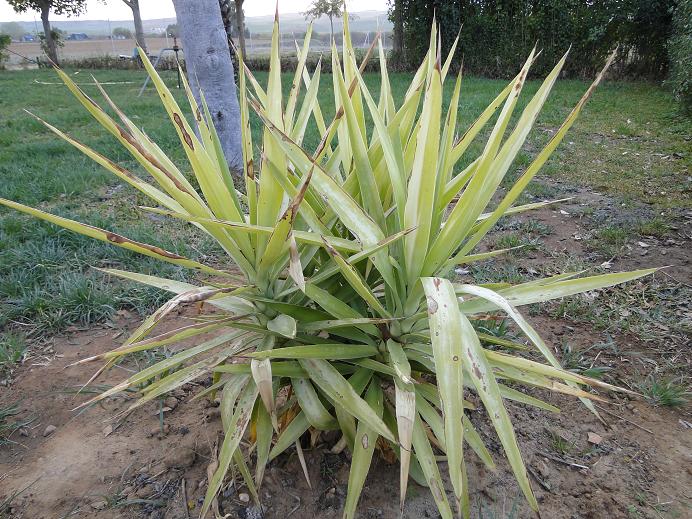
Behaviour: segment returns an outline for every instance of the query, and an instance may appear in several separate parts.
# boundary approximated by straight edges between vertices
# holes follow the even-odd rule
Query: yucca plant
[[[345,19],[343,55],[332,49],[333,91],[338,112],[328,125],[319,105],[320,65],[311,74],[305,67],[312,30],[307,31],[286,103],[282,94],[278,18],[274,24],[268,86],[264,89],[240,59],[239,82],[244,161],[244,192],[239,191],[227,167],[205,103],[199,107],[185,84],[198,132],[194,130],[144,54],[140,55],[181,140],[196,185],[99,89],[120,121],[116,121],[60,70],[56,71],[75,96],[103,127],[115,136],[152,178],[144,180],[45,122],[48,128],[152,200],[157,207],[143,209],[188,222],[217,241],[229,257],[204,264],[125,237],[6,200],[0,203],[94,238],[199,272],[198,285],[123,270],[103,269],[108,274],[167,290],[175,295],[136,329],[120,348],[88,360],[106,360],[97,375],[127,354],[199,338],[196,345],[179,347],[174,355],[150,366],[90,401],[94,402],[130,388],[143,388],[132,410],[198,378],[213,375],[213,384],[197,396],[219,394],[225,436],[201,512],[206,515],[231,466],[236,466],[256,501],[267,463],[294,445],[302,461],[301,438],[306,432],[338,430],[352,457],[344,517],[353,517],[375,450],[399,457],[402,511],[409,478],[429,487],[443,518],[470,513],[463,449],[468,446],[491,468],[495,462],[464,411],[474,407],[463,396],[474,392],[485,408],[522,492],[533,509],[538,509],[504,401],[511,400],[555,412],[557,408],[503,383],[542,388],[579,397],[595,413],[591,400],[602,398],[588,388],[618,389],[563,369],[549,347],[515,308],[626,282],[653,272],[648,270],[583,277],[574,271],[514,286],[497,279],[493,285],[458,284],[448,279],[454,267],[490,258],[506,251],[472,253],[499,218],[545,205],[514,205],[519,195],[557,147],[602,77],[601,73],[545,147],[497,204],[490,204],[504,176],[520,150],[565,61],[563,57],[527,104],[511,130],[510,120],[536,52],[532,52],[519,73],[460,137],[456,122],[463,76],[457,75],[449,109],[444,116],[442,87],[449,74],[452,53],[442,62],[436,26],[431,28],[430,49],[398,107],[390,87],[384,50],[379,42],[371,47],[360,68],[377,48],[381,69],[379,99],[374,98],[358,68]],[[527,359],[524,346],[483,332],[482,320],[496,311],[507,315],[546,361]],[[197,319],[158,335],[156,326],[178,306],[203,302]],[[460,172],[456,166],[498,111],[483,151]],[[322,137],[317,150],[305,150],[302,143],[308,124],[315,124]],[[254,150],[250,128],[253,112],[264,123],[261,151]],[[437,462],[441,455],[447,462],[454,502],[449,503]],[[240,443],[246,435],[256,460],[253,476]]]

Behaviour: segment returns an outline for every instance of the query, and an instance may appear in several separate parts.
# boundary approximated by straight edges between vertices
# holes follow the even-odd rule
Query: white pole
[[[114,45],[113,36],[110,19],[108,17],[108,22],[109,34],[111,42],[112,51],[114,56],[116,56],[116,53]]]

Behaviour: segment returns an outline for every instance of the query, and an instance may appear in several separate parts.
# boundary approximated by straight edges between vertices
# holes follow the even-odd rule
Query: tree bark
[[[173,0],[176,13],[188,77],[196,99],[200,104],[199,89],[204,94],[229,167],[236,174],[242,170],[242,162],[240,112],[234,79],[234,71],[218,0]]]
[[[57,49],[56,44],[52,36],[52,30],[50,25],[49,18],[50,6],[47,5],[42,7],[41,12],[41,17],[48,56],[57,66],[58,62]]]
[[[333,16],[331,13],[329,16],[331,32],[331,41],[334,42],[334,33],[333,20]]]
[[[132,10],[134,22],[135,32],[135,37],[137,45],[143,49],[146,54],[147,50],[146,44],[141,16],[139,5],[139,0],[122,0]]]
[[[236,12],[236,21],[237,25],[238,35],[239,44],[242,56],[244,57],[246,56],[245,35],[245,30],[244,17],[243,6],[244,0],[235,0]]]

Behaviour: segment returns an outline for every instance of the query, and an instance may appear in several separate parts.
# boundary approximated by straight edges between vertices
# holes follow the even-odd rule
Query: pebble
[[[170,430],[170,425],[165,423],[162,430],[159,424],[149,430],[148,435],[150,437],[156,436],[159,435],[167,435]]]
[[[57,428],[56,426],[52,425],[48,425],[45,429],[42,436],[47,437],[53,433]]]
[[[164,463],[167,468],[185,468],[193,465],[195,460],[195,453],[190,447],[183,447],[172,451],[164,461]]]
[[[213,407],[208,409],[205,413],[206,419],[209,420],[215,420],[221,417],[221,410],[217,407]]]
[[[602,441],[602,437],[598,434],[594,432],[588,432],[588,442],[594,445],[599,445]]]
[[[104,500],[99,500],[94,502],[90,503],[90,505],[93,509],[97,510],[101,510],[105,509],[108,503]]]
[[[141,499],[149,497],[153,492],[154,490],[153,485],[147,484],[136,491],[135,494],[136,497]]]
[[[247,507],[245,515],[246,519],[261,519],[264,517],[264,513],[261,507],[252,505],[254,506]]]
[[[546,479],[550,477],[550,472],[549,468],[546,463],[542,460],[538,459],[536,463],[534,465],[536,470],[542,478]]]
[[[246,493],[240,493],[238,496],[239,500],[244,503],[248,503],[250,500],[250,496]]]
[[[176,397],[170,396],[164,400],[164,405],[172,410],[176,408],[178,404],[178,400]]]

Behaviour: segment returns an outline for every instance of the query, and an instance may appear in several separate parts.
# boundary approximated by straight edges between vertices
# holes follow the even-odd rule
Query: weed
[[[499,338],[503,338],[509,335],[509,329],[506,319],[486,319],[482,320],[473,320],[471,321],[475,329],[483,333]]]
[[[670,233],[671,229],[670,225],[661,217],[658,216],[651,219],[642,221],[637,225],[636,229],[639,234],[646,236],[651,236],[659,238],[665,237]]]
[[[586,357],[586,353],[597,347],[597,345],[593,345],[583,350],[577,350],[565,342],[562,347],[562,353],[561,360],[564,369],[587,376],[592,378],[601,379],[611,368],[604,366],[594,366],[592,361]]]
[[[550,312],[552,317],[557,318],[569,318],[575,320],[582,320],[589,321],[594,317],[593,306],[583,297],[578,296],[576,297],[564,298]]]
[[[687,405],[691,394],[689,386],[686,385],[680,380],[665,378],[659,378],[653,374],[647,377],[644,383],[640,384],[640,389],[645,396],[652,404],[669,407],[682,407]]]
[[[517,255],[523,255],[530,251],[537,250],[539,247],[537,240],[524,238],[520,235],[516,233],[510,233],[502,236],[496,240],[495,245],[498,249],[513,248],[517,248],[510,253]]]
[[[498,510],[496,506],[492,508],[488,508],[486,504],[479,498],[477,501],[478,516],[477,514],[477,519],[518,519],[519,515],[519,501],[518,497],[514,497],[511,503],[511,507],[508,512],[504,502],[501,510]]]
[[[25,337],[22,335],[8,332],[0,334],[0,373],[4,372],[6,373],[12,371],[13,368],[22,361],[27,347]]]
[[[571,442],[558,432],[551,429],[547,429],[549,437],[552,450],[556,452],[561,455],[565,455],[570,453],[574,450],[575,446],[575,442]]]
[[[19,414],[19,403],[14,403],[0,408],[0,446],[15,442],[10,439],[15,432],[33,422],[35,418],[29,418],[22,420],[15,420],[11,418]]]
[[[554,199],[557,195],[557,190],[553,187],[546,183],[542,182],[539,180],[534,182],[529,183],[526,189],[527,198],[531,198],[535,199],[546,200]]]
[[[590,241],[592,248],[607,258],[613,257],[619,254],[628,241],[630,234],[626,229],[621,226],[610,225],[600,228],[594,233]]]
[[[552,234],[553,230],[551,226],[537,220],[532,219],[522,222],[520,229],[525,233],[536,236],[546,236]]]
[[[468,270],[475,283],[491,283],[501,279],[509,283],[520,283],[526,281],[528,277],[520,271],[516,265],[490,261],[474,265]]]

